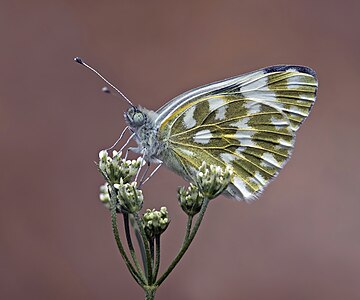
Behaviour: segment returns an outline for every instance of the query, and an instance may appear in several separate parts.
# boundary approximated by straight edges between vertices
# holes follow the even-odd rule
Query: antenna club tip
[[[108,87],[104,86],[102,89],[102,92],[106,93],[111,94],[111,92]]]
[[[74,61],[80,64],[83,64],[84,63],[82,59],[83,58],[77,57],[76,58],[75,56]]]

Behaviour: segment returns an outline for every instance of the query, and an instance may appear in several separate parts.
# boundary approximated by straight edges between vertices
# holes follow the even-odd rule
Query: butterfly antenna
[[[75,57],[74,60],[76,62],[84,66],[93,72],[97,75],[105,82],[110,86],[118,93],[133,107],[134,107],[133,103],[117,88],[111,83],[103,76],[96,70],[92,67],[86,63],[79,57]],[[108,93],[111,91],[103,91]]]

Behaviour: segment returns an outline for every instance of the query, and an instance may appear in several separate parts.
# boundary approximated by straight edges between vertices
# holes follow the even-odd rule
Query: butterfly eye
[[[133,107],[132,107],[127,110],[128,111],[124,114],[125,116],[125,118],[130,126],[138,127],[143,125],[145,121],[145,118],[144,113]]]
[[[134,113],[133,117],[133,121],[135,125],[139,126],[143,124],[144,122],[144,114],[141,112],[138,111]]]

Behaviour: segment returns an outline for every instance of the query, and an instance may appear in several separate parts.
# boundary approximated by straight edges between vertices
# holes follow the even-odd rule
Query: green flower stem
[[[129,227],[129,216],[128,214],[124,212],[123,215],[125,231],[127,241],[129,249],[138,274],[139,274],[142,279],[143,282],[146,282],[146,278],[141,268],[138,260],[136,254],[135,249],[134,249],[131,237],[131,235]]]
[[[117,223],[116,200],[115,201],[116,197],[112,191],[110,202],[112,227],[114,236],[115,239],[120,253],[125,262],[126,265],[129,271],[137,283],[142,287],[144,287],[145,282],[142,281],[142,279],[137,272],[136,272],[127,255],[120,239]]]
[[[152,270],[151,255],[149,245],[146,234],[144,229],[140,218],[137,212],[134,214],[134,218],[137,224],[140,231],[141,236],[144,243],[144,245],[146,256],[147,273],[148,285],[151,285],[152,283]]]
[[[154,281],[158,278],[157,277],[158,273],[160,264],[160,235],[158,235],[155,237],[156,249],[156,261],[154,273],[154,277],[153,275]]]
[[[140,251],[141,256],[143,265],[145,272],[147,278],[148,271],[147,270],[146,256],[146,253],[144,245],[144,241],[142,239],[140,231],[135,221],[133,216],[129,216],[131,217],[131,224],[135,233],[135,236],[137,240]]]
[[[186,234],[184,240],[184,244],[185,242],[188,238],[190,234],[191,230],[192,223],[193,219],[193,217],[194,216],[190,215],[188,217],[186,229]]]
[[[152,240],[149,240],[150,249],[151,259],[152,266],[154,269],[154,239],[150,239]]]
[[[148,300],[152,300],[155,299],[155,295],[157,287],[151,286],[146,286],[145,288],[146,298],[144,299]]]
[[[167,269],[160,278],[156,281],[155,286],[157,287],[161,285],[162,283],[176,266],[177,264],[181,259],[189,247],[195,236],[198,230],[201,223],[209,202],[209,198],[205,198],[202,204],[201,209],[198,216],[193,228],[191,232],[188,236],[185,236],[186,239],[185,239],[183,244],[180,250],[177,255]],[[188,221],[188,226],[186,227],[189,227],[189,223]]]

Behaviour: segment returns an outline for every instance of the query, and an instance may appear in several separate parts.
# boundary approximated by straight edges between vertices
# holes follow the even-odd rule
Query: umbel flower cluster
[[[116,197],[116,208],[118,212],[124,211],[128,213],[133,213],[141,210],[143,203],[143,195],[141,190],[137,189],[136,182],[131,182],[132,178],[136,175],[142,163],[141,157],[136,160],[126,160],[121,158],[121,154],[113,150],[113,157],[109,157],[107,151],[103,150],[99,152],[99,169],[107,182],[100,187],[100,200],[104,203],[106,207],[110,208],[110,201],[112,192]]]
[[[144,204],[144,194],[134,178],[140,178],[141,167],[145,164],[140,156],[137,160],[127,160],[121,157],[121,152],[113,151],[112,157],[103,149],[99,154],[99,162],[98,167],[106,182],[100,188],[100,200],[111,212],[111,218],[114,237],[121,255],[130,273],[138,284],[144,289],[147,299],[154,299],[156,290],[168,276],[183,256],[193,240],[198,230],[209,202],[223,192],[229,184],[232,173],[230,168],[223,169],[217,166],[208,165],[203,163],[196,174],[195,179],[187,188],[181,187],[178,191],[178,201],[182,209],[188,216],[184,241],[178,253],[162,275],[158,277],[160,262],[160,237],[168,227],[170,222],[169,214],[166,207],[162,207],[158,210],[154,209],[147,209],[141,217],[140,212]],[[118,229],[117,218],[121,214],[123,218],[125,234],[128,250],[123,246]],[[138,245],[138,250],[141,255],[142,267],[132,241],[132,235],[135,235]],[[133,228],[133,234],[130,233]]]
[[[107,151],[103,150],[99,152],[99,169],[105,178],[107,182],[114,184],[120,183],[120,179],[122,179],[123,183],[129,183],[136,174],[140,167],[142,163],[141,157],[135,160],[126,160],[121,157],[122,152],[113,151],[112,157],[109,156]]]
[[[169,217],[168,212],[166,207],[161,207],[159,212],[154,209],[147,209],[143,216],[145,231],[149,240],[153,239],[155,236],[159,236],[160,235],[165,231],[169,224]]]

